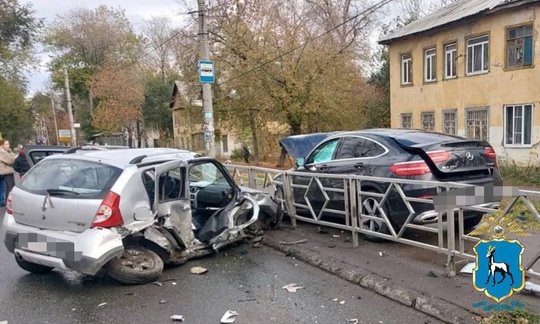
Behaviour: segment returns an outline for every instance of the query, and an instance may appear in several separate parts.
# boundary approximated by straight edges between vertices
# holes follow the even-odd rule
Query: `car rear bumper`
[[[108,261],[122,253],[124,248],[121,236],[113,230],[93,228],[80,233],[44,230],[20,224],[15,221],[12,215],[5,213],[4,218],[2,232],[4,243],[9,252],[26,261],[62,269],[71,269],[87,275],[95,275]]]

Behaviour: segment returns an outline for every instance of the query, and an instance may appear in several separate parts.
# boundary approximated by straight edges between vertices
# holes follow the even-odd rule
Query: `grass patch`
[[[540,232],[540,222],[534,214],[530,212],[524,202],[518,201],[509,212],[506,216],[510,218],[520,224],[523,229],[529,232]],[[509,205],[509,201],[503,200],[501,203],[500,209],[494,212],[493,215],[497,217],[501,215],[503,210]],[[537,211],[540,211],[540,202],[532,201],[532,205],[533,204]],[[493,216],[490,214],[486,214],[486,216]]]
[[[491,315],[485,318],[482,318],[479,322],[483,324],[540,324],[540,315],[532,313],[526,309],[517,309],[513,311],[508,311],[498,312]]]
[[[529,160],[524,164],[518,164],[513,160],[502,158],[500,158],[498,163],[500,172],[503,179],[508,180],[513,180],[514,184],[520,186],[536,186],[540,187],[540,162],[536,154],[530,156]]]

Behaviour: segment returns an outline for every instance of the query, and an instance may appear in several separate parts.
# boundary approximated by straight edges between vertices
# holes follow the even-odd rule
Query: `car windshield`
[[[73,159],[47,159],[40,162],[25,175],[19,185],[20,188],[26,191],[38,194],[55,196],[68,198],[73,197],[82,198],[99,199],[103,198],[110,189],[123,170],[116,167],[95,162]]]
[[[203,163],[195,164],[191,166],[189,173],[189,177],[190,185],[199,187],[208,185],[213,184],[228,184],[227,180],[224,176],[220,169],[218,169],[214,163],[208,162]]]

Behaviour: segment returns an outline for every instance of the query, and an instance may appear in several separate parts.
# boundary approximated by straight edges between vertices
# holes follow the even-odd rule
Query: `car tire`
[[[284,217],[290,217],[286,209],[286,205],[284,201],[284,192],[283,187],[279,186],[276,186],[276,190],[274,195],[275,197],[278,201],[280,205],[281,213],[280,211],[281,217],[280,224]]]
[[[465,235],[466,234],[472,231],[482,220],[484,215],[482,214],[477,214],[475,215],[467,218],[463,220],[464,226],[463,225],[464,231]],[[456,229],[460,228],[457,226],[459,225],[456,221]]]
[[[362,214],[373,216],[381,217],[380,213],[378,213],[376,208],[374,209],[378,204],[382,198],[377,197],[367,196],[362,196],[362,200],[361,204],[362,208]],[[366,229],[374,231],[383,234],[390,234],[390,230],[385,223],[377,224],[376,222],[369,220],[365,220],[367,221],[359,225],[362,229]],[[366,240],[377,243],[387,241],[386,239],[368,234],[364,234]],[[389,217],[387,210],[389,209],[383,206],[385,212],[387,217]],[[366,191],[375,193],[375,191],[371,190],[364,190]],[[370,208],[367,207],[369,204]]]
[[[160,256],[151,250],[143,247],[135,246],[126,247],[123,254],[110,260],[105,267],[110,277],[121,283],[130,285],[151,283],[157,280],[161,274],[164,268],[164,263]]]
[[[23,260],[18,259],[20,258],[15,257],[17,264],[24,270],[34,274],[46,274],[51,272],[54,268],[52,267],[42,265],[30,262]]]

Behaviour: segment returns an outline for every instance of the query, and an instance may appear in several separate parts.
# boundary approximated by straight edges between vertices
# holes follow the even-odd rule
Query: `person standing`
[[[248,148],[247,144],[243,143],[242,148],[242,153],[245,163],[249,164],[250,152],[249,148]]]
[[[6,202],[10,192],[15,185],[15,180],[14,176],[15,170],[14,171],[13,166],[15,159],[15,154],[11,150],[9,141],[3,138],[0,142],[0,175],[2,175],[4,179],[4,198]]]

